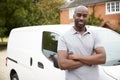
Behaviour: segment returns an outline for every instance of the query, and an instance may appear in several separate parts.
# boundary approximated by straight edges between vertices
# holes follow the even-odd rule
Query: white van
[[[35,26],[31,27],[17,28],[12,30],[9,37],[8,45],[7,49],[8,59],[7,64],[9,69],[10,79],[13,80],[42,80],[65,80],[65,76],[64,71],[61,70],[55,67],[56,66],[55,64],[54,57],[57,53],[57,40],[60,34],[69,29],[66,28],[71,28],[67,26],[69,25],[51,25],[47,26]]]
[[[12,80],[65,80],[65,74],[64,70],[59,70],[61,69],[57,68],[57,52],[57,42],[59,35],[63,34],[65,32],[70,28],[73,26],[71,25],[45,25],[43,26],[39,26],[27,27],[17,28],[12,30],[9,37],[7,49],[7,64],[9,72],[10,78]],[[115,60],[109,61],[114,58],[112,58],[107,62],[111,64],[109,68],[108,64],[109,65],[108,63],[106,68],[106,65],[105,68],[102,66],[99,67],[100,71],[100,74],[104,74],[105,75],[101,77],[103,78],[102,80],[120,80],[119,73],[120,75],[120,72],[119,71],[117,77],[113,75],[117,73],[118,72],[116,72],[118,69],[120,69],[120,66],[117,61],[115,62],[114,63],[115,64],[118,64],[117,68],[115,68],[113,69],[112,67],[114,67],[113,63],[111,63],[110,62],[114,61]],[[111,31],[103,28],[95,28],[95,29],[97,32],[102,31],[103,33],[108,32],[110,32],[111,33]],[[117,54],[116,59],[117,60],[120,59],[120,58],[118,55],[118,54],[113,52],[111,55]],[[105,36],[101,36],[103,39],[104,41],[104,37],[107,39],[108,34],[102,34]],[[120,35],[118,39],[119,41],[120,39]],[[116,35],[117,34],[113,33],[112,34]],[[109,49],[105,48],[107,49],[105,50],[111,50]],[[120,50],[117,51],[120,53]],[[111,39],[110,36],[109,38]],[[118,43],[116,44],[119,45]],[[115,70],[113,71],[111,70]],[[101,35],[101,32],[100,33]],[[119,79],[118,78],[119,76]]]

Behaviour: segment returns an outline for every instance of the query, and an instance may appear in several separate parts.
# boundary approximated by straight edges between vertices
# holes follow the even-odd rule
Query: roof
[[[120,1],[118,0],[74,0],[74,1],[70,3],[66,3],[66,4],[60,7],[60,9],[64,9],[69,8],[76,7],[80,5],[85,5],[86,6],[95,4],[107,2],[114,1]]]

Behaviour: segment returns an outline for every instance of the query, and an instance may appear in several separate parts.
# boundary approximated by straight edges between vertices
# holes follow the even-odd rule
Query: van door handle
[[[30,66],[32,66],[33,62],[33,60],[31,56],[30,58]]]
[[[40,62],[38,62],[38,67],[44,69],[44,65]]]

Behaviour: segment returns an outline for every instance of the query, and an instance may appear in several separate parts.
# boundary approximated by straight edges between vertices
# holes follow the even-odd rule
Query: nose
[[[82,16],[80,16],[79,19],[82,20],[85,18]]]

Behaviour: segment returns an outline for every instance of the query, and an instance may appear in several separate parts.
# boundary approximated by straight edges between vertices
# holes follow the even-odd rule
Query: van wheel
[[[17,74],[16,73],[12,75],[11,76],[11,80],[19,80]]]

